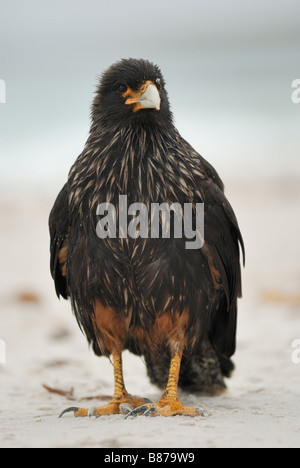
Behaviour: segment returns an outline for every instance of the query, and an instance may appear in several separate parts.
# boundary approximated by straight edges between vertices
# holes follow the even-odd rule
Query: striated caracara
[[[162,416],[181,415],[197,416],[202,414],[200,408],[184,407],[178,397],[177,386],[190,391],[219,391],[225,388],[224,378],[229,376],[234,367],[230,359],[235,352],[237,313],[237,300],[241,293],[240,246],[244,255],[243,242],[235,215],[224,193],[223,183],[214,168],[183,139],[174,126],[164,79],[159,68],[147,60],[125,59],[114,64],[102,75],[93,105],[90,134],[83,150],[71,168],[67,182],[58,196],[50,215],[51,255],[51,271],[58,296],[70,299],[76,319],[97,356],[113,357],[115,388],[113,399],[106,405],[89,410],[84,408],[69,408],[63,412],[73,411],[76,416],[117,414]],[[125,388],[122,367],[122,351],[127,350],[144,357],[150,380],[165,390],[158,404],[130,395]],[[204,229],[200,229],[198,215],[203,207]]]

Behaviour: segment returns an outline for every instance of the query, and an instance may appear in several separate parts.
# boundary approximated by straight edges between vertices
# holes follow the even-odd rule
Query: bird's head
[[[106,71],[102,75],[95,99],[93,104],[92,115],[94,123],[100,122],[105,125],[111,127],[125,125],[133,121],[138,122],[155,122],[159,125],[167,124],[172,121],[172,115],[170,110],[168,98],[163,77],[160,70],[157,66],[146,60],[140,59],[123,59],[113,65]]]

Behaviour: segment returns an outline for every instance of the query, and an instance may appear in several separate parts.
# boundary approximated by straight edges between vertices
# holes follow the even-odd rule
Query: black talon
[[[62,418],[63,415],[70,412],[74,412],[74,413],[78,411],[80,409],[77,407],[71,407],[69,408],[68,408],[61,413],[59,417],[60,418]]]
[[[208,417],[208,415],[202,408],[198,407],[197,406],[196,411],[201,417]]]
[[[131,407],[127,404],[121,404],[120,407],[121,412],[126,415],[127,415],[132,411],[132,407]]]
[[[148,417],[153,413],[157,412],[157,407],[154,406],[154,407],[149,408],[144,414],[145,417]]]
[[[147,405],[143,405],[133,410],[126,415],[125,419],[126,419],[131,416],[136,416],[141,413],[145,412],[147,409]]]

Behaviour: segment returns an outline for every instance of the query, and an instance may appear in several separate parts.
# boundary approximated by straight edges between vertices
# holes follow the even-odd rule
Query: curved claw
[[[192,408],[194,407],[185,407],[178,401],[172,401],[169,403],[165,401],[157,404],[146,404],[138,407],[128,413],[125,418],[126,419],[129,417],[135,417],[141,414],[146,417],[155,416],[164,416],[166,417],[180,415],[189,416],[208,417],[208,414],[200,407]]]
[[[144,413],[145,418],[146,417],[147,417],[154,413],[158,411],[156,406],[154,406],[150,408]]]
[[[130,405],[123,403],[125,404],[121,404],[120,407],[121,412],[125,415],[127,415],[132,411],[132,407]]]
[[[125,418],[126,419],[131,416],[136,416],[147,411],[148,410],[148,406],[147,405],[143,405],[136,408],[128,413]]]
[[[79,408],[77,407],[69,407],[60,414],[59,418],[62,418],[63,415],[70,412],[74,412],[74,413],[78,412]]]
[[[200,416],[203,417],[208,417],[208,415],[202,408],[198,407],[196,409],[197,414],[198,412]]]

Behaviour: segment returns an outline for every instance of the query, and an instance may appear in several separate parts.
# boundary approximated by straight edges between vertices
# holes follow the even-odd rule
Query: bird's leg
[[[150,401],[149,400],[133,396],[128,393],[125,387],[123,375],[122,357],[121,353],[115,352],[117,353],[113,353],[114,377],[114,395],[111,401],[106,405],[89,409],[73,407],[67,409],[59,416],[61,417],[68,412],[74,412],[74,417],[80,417],[93,416],[98,417],[103,415],[120,414],[125,414],[130,412],[134,409]]]
[[[176,351],[171,361],[169,376],[166,389],[161,398],[157,404],[146,404],[130,412],[127,416],[135,416],[139,414],[143,414],[146,416],[173,416],[177,415],[196,416],[204,416],[205,414],[201,408],[193,407],[187,407],[183,406],[178,397],[178,385],[180,368],[182,356],[183,353]]]

